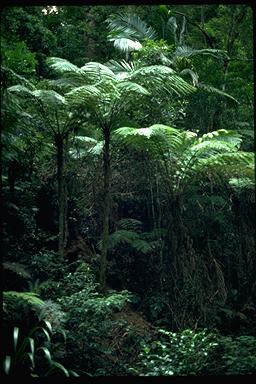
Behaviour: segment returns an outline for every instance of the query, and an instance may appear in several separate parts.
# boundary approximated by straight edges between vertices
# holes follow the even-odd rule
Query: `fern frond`
[[[152,89],[158,89],[159,86],[159,91],[166,91],[170,93],[174,92],[179,95],[188,94],[195,91],[195,88],[184,80],[172,69],[166,66],[162,65],[150,65],[152,66],[142,67],[134,71],[129,74],[128,79],[140,83],[146,80],[146,88],[150,90],[149,86],[154,88]]]
[[[150,94],[150,92],[142,86],[136,83],[128,81],[123,81],[119,83],[118,82],[117,88],[120,92],[133,93],[133,92],[141,94],[148,95]]]
[[[66,94],[66,96],[67,100],[74,104],[82,104],[86,103],[89,105],[96,105],[101,94],[100,90],[96,87],[92,85],[85,85],[75,88]]]
[[[10,301],[23,302],[23,303],[31,305],[35,307],[39,307],[43,305],[44,303],[44,301],[37,296],[39,295],[33,292],[24,292],[10,291],[6,291],[4,292],[3,293],[3,301],[5,302]]]
[[[153,249],[151,244],[147,241],[141,238],[139,233],[129,230],[121,229],[116,231],[109,236],[109,248],[112,249],[125,244],[129,245],[131,248],[138,252],[144,253],[145,254],[149,253]]]
[[[22,85],[16,85],[9,87],[8,90],[9,93],[13,93],[19,96],[23,97],[35,97],[33,90],[31,90],[28,88]]]
[[[107,66],[97,62],[87,62],[82,68],[81,66],[81,71],[89,77],[87,78],[93,79],[94,82],[98,81],[107,80],[114,82],[116,81],[116,77],[113,71],[108,67]]]
[[[80,68],[73,64],[67,60],[62,58],[56,57],[51,57],[46,60],[47,63],[52,69],[61,74],[71,73],[75,73],[82,76],[83,74]]]
[[[142,222],[138,220],[131,218],[126,218],[119,220],[117,223],[117,227],[121,228],[121,229],[136,230],[136,231],[140,230],[142,226]]]
[[[24,278],[30,279],[31,278],[31,274],[27,271],[25,266],[22,264],[14,262],[5,262],[2,264],[4,270],[8,270],[14,273],[19,276],[20,276]]]
[[[62,107],[68,104],[65,98],[66,97],[64,97],[55,91],[51,90],[35,90],[37,91],[33,91],[33,95],[39,100],[43,103],[45,103],[48,107],[51,106],[55,108],[58,107]]]

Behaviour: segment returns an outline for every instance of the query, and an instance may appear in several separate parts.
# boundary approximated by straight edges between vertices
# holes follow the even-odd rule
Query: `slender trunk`
[[[204,28],[204,23],[205,19],[204,14],[204,5],[201,5],[200,12],[201,10],[200,14],[201,20],[201,28]]]
[[[58,251],[60,259],[64,259],[65,235],[65,190],[64,169],[65,165],[64,144],[64,140],[63,136],[59,135],[55,138],[55,142],[57,150],[57,170],[58,192],[58,203],[59,207],[58,218]]]
[[[100,275],[99,281],[100,283],[100,291],[104,293],[106,290],[106,280],[107,260],[107,256],[109,236],[109,227],[110,205],[110,162],[110,152],[109,148],[110,142],[110,132],[109,127],[105,127],[103,131],[104,131],[104,140],[103,163],[104,190],[104,195],[103,218],[102,244],[101,256]]]
[[[8,178],[10,194],[12,198],[13,198],[15,190],[15,184],[17,172],[17,161],[15,160],[13,161],[9,161],[8,168]]]

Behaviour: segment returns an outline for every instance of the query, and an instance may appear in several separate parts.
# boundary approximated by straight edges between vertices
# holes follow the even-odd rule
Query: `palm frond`
[[[227,52],[222,50],[214,49],[194,49],[188,46],[179,46],[174,53],[174,57],[191,57],[199,55],[206,55],[211,56],[218,59],[221,58],[228,58]]]
[[[184,76],[188,75],[190,76],[192,80],[193,86],[197,86],[198,85],[198,81],[199,79],[198,74],[194,71],[188,68],[184,69],[179,73],[179,75]]]
[[[121,38],[115,38],[114,41],[114,47],[119,50],[125,52],[129,52],[141,49],[142,48],[142,44],[138,41],[136,40],[132,40],[128,38],[123,37]]]
[[[219,95],[224,97],[231,101],[236,103],[239,104],[238,100],[233,97],[225,92],[222,91],[212,86],[204,84],[200,82],[197,84],[197,88],[200,90],[208,93],[211,94]]]
[[[166,23],[166,30],[167,32],[171,32],[174,36],[174,38],[178,27],[176,17],[172,16],[170,17],[169,17]]]
[[[130,14],[120,13],[116,15],[111,15],[106,21],[108,24],[108,29],[110,30],[109,39],[114,39],[117,35],[119,38],[121,34],[124,37],[128,37],[132,39],[136,38],[139,40],[148,39],[153,40],[157,38],[157,34],[155,30],[151,27],[146,24],[137,14]]]
[[[120,62],[111,59],[106,65],[108,67],[116,74],[124,73],[128,72],[132,72],[134,70],[139,68],[139,66],[137,62],[128,62],[124,60],[121,60]]]

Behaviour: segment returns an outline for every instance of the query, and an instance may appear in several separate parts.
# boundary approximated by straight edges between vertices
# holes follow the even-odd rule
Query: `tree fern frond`
[[[182,94],[188,94],[194,92],[196,89],[191,85],[184,80],[172,69],[166,66],[160,65],[150,65],[152,66],[142,67],[134,71],[129,74],[128,79],[145,85],[149,91],[151,86],[154,89],[164,90],[169,93],[173,91],[179,95]],[[145,81],[145,84],[142,82]]]
[[[67,60],[62,58],[56,57],[51,57],[46,60],[47,63],[52,69],[61,74],[64,74],[68,72],[73,73],[80,74],[82,75],[81,69]]]
[[[255,180],[252,179],[248,177],[234,177],[229,180],[229,184],[232,185],[230,186],[237,190],[248,189],[253,189],[254,191],[255,185]]]
[[[136,219],[130,218],[126,218],[119,220],[117,223],[117,227],[122,228],[120,229],[136,230],[140,230],[142,226],[142,222]]]
[[[35,90],[34,92],[33,90],[33,95],[42,102],[46,104],[47,104],[47,106],[59,107],[67,105],[67,101],[66,101],[65,97],[64,97],[55,91],[51,90]]]
[[[140,149],[145,149],[149,148],[158,152],[158,149],[164,150],[175,149],[179,148],[183,142],[183,138],[184,134],[180,132],[176,129],[171,127],[160,124],[156,124],[149,127],[143,128],[122,127],[114,131],[114,136],[125,144],[132,145]]]
[[[51,90],[36,90],[32,91],[25,87],[21,85],[17,85],[8,88],[8,92],[14,93],[18,95],[20,97],[26,97],[39,100],[43,103],[46,103],[48,107],[49,106],[57,107],[66,105],[67,104],[65,98],[61,95],[55,91]]]
[[[122,229],[120,229],[112,233],[109,237],[109,248],[112,249],[118,247],[118,246],[127,244],[128,245],[132,248],[138,252],[140,252],[146,254],[150,252],[153,249],[151,244],[147,241],[142,239],[138,233],[134,231]]]
[[[22,85],[15,85],[8,88],[8,92],[13,93],[19,96],[23,97],[35,97],[33,90],[31,90],[28,88]]]
[[[97,142],[97,140],[87,136],[78,136],[78,135],[74,137],[74,140],[81,144],[91,144],[95,145]]]
[[[95,105],[98,101],[101,95],[101,94],[100,90],[96,87],[92,85],[82,85],[84,86],[77,87],[72,90],[65,95],[68,101],[75,104],[83,104],[85,103],[89,105]]]
[[[211,167],[220,166],[225,167],[231,169],[232,167],[236,170],[238,170],[238,167],[242,167],[239,169],[246,169],[246,166],[247,167],[252,170],[253,170],[255,165],[254,162],[254,154],[250,152],[238,151],[234,152],[226,153],[221,153],[213,155],[211,157],[203,159],[200,159],[200,163],[199,166],[202,167]]]
[[[153,250],[152,244],[142,239],[135,239],[132,243],[131,245],[135,250],[144,254],[147,254]]]
[[[91,148],[90,148],[88,152],[92,154],[97,156],[102,154],[103,153],[104,141],[102,140],[103,141],[98,141],[96,145],[95,145]]]
[[[217,153],[222,152],[233,152],[234,150],[234,146],[232,143],[219,141],[217,140],[207,140],[200,142],[193,145],[190,149],[191,153],[195,152],[197,153],[197,157],[202,156],[208,156]]]
[[[136,83],[128,81],[123,81],[119,83],[118,82],[117,89],[121,92],[133,92],[142,94],[147,95],[151,94],[150,93],[149,91],[142,86]]]
[[[113,71],[108,67],[107,66],[97,62],[87,62],[82,68],[81,66],[81,71],[88,75],[89,78],[94,80],[95,81],[108,80],[114,82],[116,81],[116,77]]]

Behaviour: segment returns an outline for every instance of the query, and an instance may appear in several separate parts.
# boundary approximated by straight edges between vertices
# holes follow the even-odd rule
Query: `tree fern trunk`
[[[104,142],[103,163],[104,190],[103,222],[102,241],[100,273],[99,283],[100,281],[100,291],[105,293],[106,287],[106,281],[107,259],[107,254],[109,238],[109,227],[110,205],[110,154],[109,150],[110,140],[110,131],[108,127],[104,127],[104,136],[105,144]]]
[[[64,169],[65,165],[64,148],[64,139],[60,134],[55,138],[55,142],[57,151],[57,170],[58,192],[58,203],[59,207],[58,218],[58,252],[61,259],[64,259],[65,236],[65,192]]]

